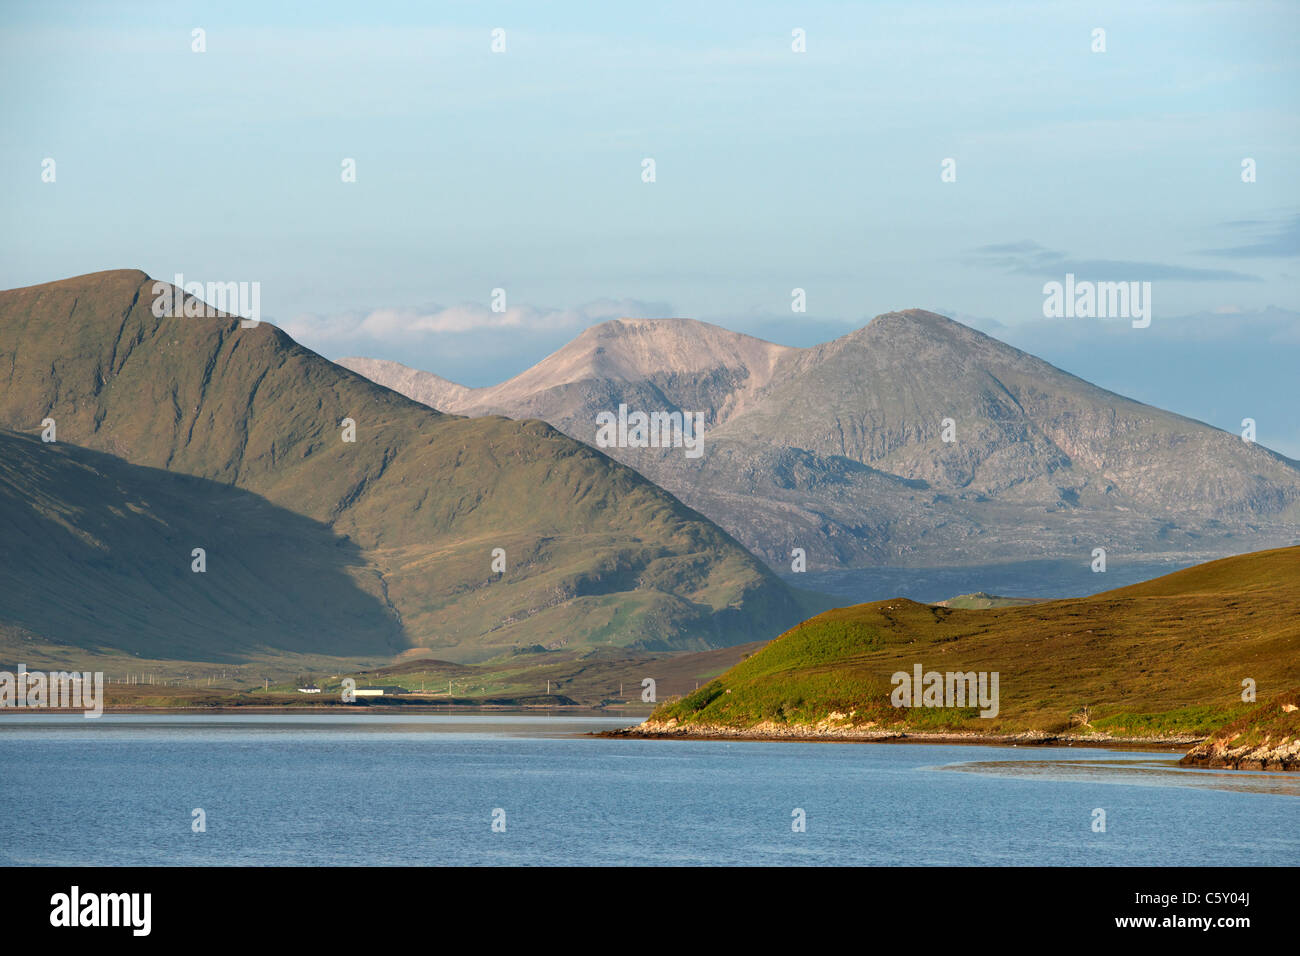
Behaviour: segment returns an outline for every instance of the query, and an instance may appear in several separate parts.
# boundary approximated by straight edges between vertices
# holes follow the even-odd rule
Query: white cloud
[[[668,317],[673,313],[666,303],[624,299],[599,299],[576,307],[552,309],[529,306],[511,306],[501,313],[479,304],[470,304],[422,309],[381,308],[368,312],[341,313],[329,315],[301,314],[283,323],[282,328],[296,340],[312,348],[332,349],[350,344],[374,343],[397,344],[431,341],[434,336],[517,330],[531,333],[561,331],[576,333],[595,323],[622,317]]]

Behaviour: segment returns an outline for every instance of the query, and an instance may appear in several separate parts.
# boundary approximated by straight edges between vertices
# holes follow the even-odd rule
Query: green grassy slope
[[[1125,735],[1204,734],[1249,709],[1241,702],[1242,680],[1253,679],[1262,698],[1300,683],[1300,548],[1286,548],[1215,561],[1137,585],[1084,598],[982,610],[946,608],[897,599],[829,611],[799,625],[698,692],[659,708],[654,720],[747,727],[766,721],[788,725],[815,724],[833,713],[846,714],[845,726],[1006,733],[1027,730]],[[996,718],[981,718],[973,708],[896,708],[890,705],[891,675],[920,663],[925,671],[997,671],[1000,675],[1000,712]]]
[[[246,330],[233,318],[156,318],[151,311],[153,281],[139,271],[114,271],[0,293],[0,427],[35,434],[46,416],[56,419],[60,442],[102,451],[131,462],[234,486],[326,527],[376,573],[381,597],[400,621],[405,645],[430,648],[443,657],[475,659],[521,643],[566,646],[611,643],[656,648],[703,648],[764,638],[800,617],[796,596],[723,532],[635,473],[540,422],[458,418],[437,413],[323,359],[268,324]],[[507,574],[490,572],[491,551],[506,549]],[[342,442],[340,424],[346,417],[356,421],[356,443]],[[70,641],[98,641],[93,620]]]

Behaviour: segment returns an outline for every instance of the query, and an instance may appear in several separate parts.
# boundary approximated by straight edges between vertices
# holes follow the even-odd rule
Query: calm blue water
[[[1297,775],[1216,773],[1175,770],[1173,756],[1061,748],[605,740],[580,734],[635,721],[542,716],[363,715],[104,716],[7,716],[0,720],[0,863],[7,864],[926,864],[1295,864],[1300,858],[1300,780]],[[207,832],[191,832],[192,809],[206,811]],[[806,810],[807,831],[791,832],[791,811]],[[1090,829],[1094,807],[1107,813],[1107,833]],[[505,809],[506,832],[491,831],[493,808]]]

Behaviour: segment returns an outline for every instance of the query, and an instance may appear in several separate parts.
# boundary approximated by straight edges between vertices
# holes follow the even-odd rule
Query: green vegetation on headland
[[[1247,714],[1221,728],[1208,739],[1190,750],[1179,763],[1188,766],[1253,770],[1300,770],[1300,690],[1292,690],[1253,707]]]
[[[642,735],[870,738],[903,735],[975,735],[1024,739],[1151,740],[1193,742],[1253,710],[1243,699],[1243,681],[1250,681],[1263,698],[1300,684],[1300,546],[1249,554],[1202,564],[1144,583],[1083,598],[978,610],[940,607],[896,599],[828,611],[793,628],[698,691],[660,706],[645,724],[629,732]],[[981,717],[979,706],[893,707],[894,673],[912,674],[918,664],[926,672],[999,674],[997,716]]]

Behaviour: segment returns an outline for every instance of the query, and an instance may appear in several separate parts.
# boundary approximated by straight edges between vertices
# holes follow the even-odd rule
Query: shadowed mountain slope
[[[280,653],[390,657],[406,647],[402,628],[383,600],[380,580],[353,542],[335,535],[327,526],[227,484],[127,463],[116,457],[63,443],[43,444],[38,438],[0,429],[0,658],[10,665],[24,661],[21,635],[32,635],[46,643],[106,652],[116,650],[144,658],[233,662]],[[194,571],[194,549],[202,549],[203,572]]]

